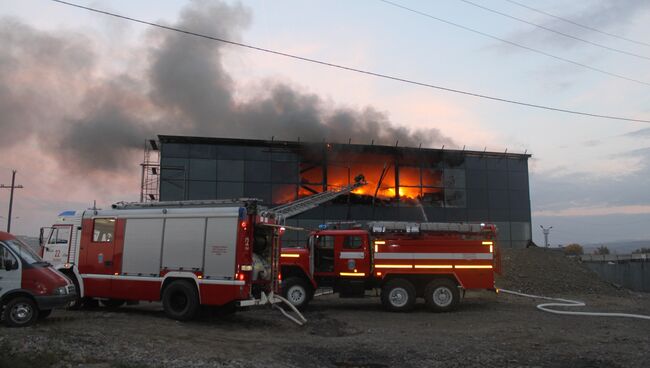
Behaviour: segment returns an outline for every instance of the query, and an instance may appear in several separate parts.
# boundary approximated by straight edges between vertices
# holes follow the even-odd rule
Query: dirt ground
[[[259,367],[495,367],[647,367],[650,355],[650,320],[553,315],[536,310],[534,300],[504,294],[480,293],[466,297],[457,311],[439,314],[428,312],[420,302],[415,312],[403,314],[384,312],[377,297],[361,299],[340,299],[335,296],[317,297],[306,313],[307,325],[299,327],[286,320],[276,311],[264,308],[218,317],[204,317],[197,321],[182,323],[167,319],[158,303],[145,303],[113,310],[102,308],[84,311],[56,311],[47,319],[32,327],[21,329],[0,328],[0,367]],[[616,289],[586,274],[583,281],[590,284],[581,291],[573,283],[567,283],[566,289],[560,285],[554,290],[539,290],[548,287],[542,277],[556,278],[551,272],[539,274],[537,266],[547,264],[543,269],[565,272],[561,279],[584,273],[580,265],[557,254],[542,250],[521,250],[503,255],[512,263],[530,262],[518,270],[508,265],[509,275],[498,280],[504,285],[514,289],[516,278],[521,279],[526,292],[554,291],[545,295],[583,300],[589,304],[584,310],[650,314],[650,295]]]

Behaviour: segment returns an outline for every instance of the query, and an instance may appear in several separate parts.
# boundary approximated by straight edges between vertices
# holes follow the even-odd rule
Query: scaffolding
[[[159,144],[155,139],[145,140],[143,161],[141,164],[142,173],[141,174],[141,185],[140,202],[158,202],[160,199],[160,153]]]

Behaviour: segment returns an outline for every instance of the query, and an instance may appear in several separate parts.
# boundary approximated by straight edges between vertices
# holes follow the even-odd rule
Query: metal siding
[[[200,270],[202,266],[205,225],[205,218],[167,218],[164,233],[164,239],[162,267],[174,270],[180,269],[187,270]]]
[[[71,245],[69,249],[68,258],[68,263],[78,263],[78,250],[80,246],[81,234],[81,230],[80,230],[82,222],[82,215],[80,214],[72,218],[73,229],[72,230]]]
[[[219,217],[217,218],[208,218],[208,223],[206,235],[205,258],[204,273],[206,277],[230,278],[234,277],[236,263],[235,259],[236,255],[237,217]]]
[[[126,219],[126,225],[123,256],[122,272],[128,274],[158,275],[160,270],[160,248],[162,244],[163,224],[164,220],[161,218],[157,219]]]

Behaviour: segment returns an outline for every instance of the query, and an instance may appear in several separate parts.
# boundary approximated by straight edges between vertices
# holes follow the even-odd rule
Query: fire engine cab
[[[408,311],[413,309],[417,298],[423,298],[430,309],[439,312],[452,310],[458,305],[463,291],[471,289],[481,289],[494,290],[494,272],[500,272],[500,263],[496,245],[497,228],[491,224],[371,222],[366,230],[360,228],[344,229],[333,229],[323,226],[310,234],[308,245],[303,248],[283,248],[281,255],[282,288],[285,297],[296,307],[305,308],[318,288],[330,288],[342,297],[363,297],[366,290],[379,289],[381,293],[381,302],[388,311]]]

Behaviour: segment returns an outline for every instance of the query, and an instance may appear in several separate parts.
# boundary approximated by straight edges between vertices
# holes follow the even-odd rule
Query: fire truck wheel
[[[197,290],[194,284],[188,281],[182,280],[175,280],[165,288],[162,299],[164,311],[170,318],[182,321],[186,321],[194,318],[200,310],[200,305]]]
[[[439,312],[445,312],[453,310],[458,305],[460,298],[460,293],[457,284],[452,280],[444,278],[435,279],[428,284],[425,289],[424,296],[427,305],[432,311]]]
[[[100,300],[100,304],[108,308],[118,308],[125,304],[125,300],[117,299],[108,299],[104,300]]]
[[[33,324],[38,318],[39,311],[35,303],[32,299],[25,297],[16,297],[12,299],[5,305],[3,315],[3,320],[6,326],[11,327],[24,327]]]
[[[381,295],[381,299],[382,303],[387,310],[397,312],[404,312],[412,310],[416,301],[416,291],[414,285],[409,281],[405,279],[392,279],[385,284],[382,288]]]
[[[304,309],[307,305],[311,299],[312,295],[311,288],[307,281],[302,278],[298,277],[290,277],[283,281],[282,286],[282,294],[286,299],[290,301],[292,305],[299,309]]]

